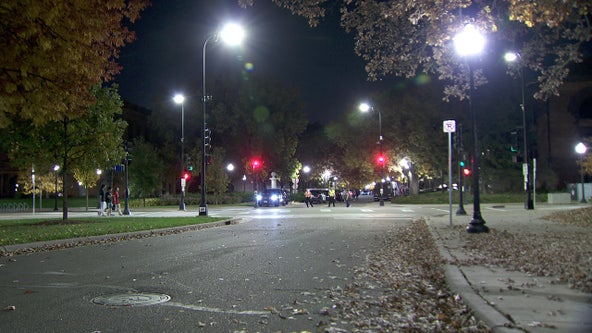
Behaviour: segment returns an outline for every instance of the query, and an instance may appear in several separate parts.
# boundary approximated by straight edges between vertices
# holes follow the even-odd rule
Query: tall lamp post
[[[311,170],[312,169],[308,166],[304,166],[303,169],[303,171],[306,176],[306,181],[305,185],[306,189],[304,190],[308,189],[309,185],[309,173]]]
[[[583,157],[587,150],[587,147],[581,142],[575,146],[575,150],[580,156],[580,166],[581,182],[582,196],[581,203],[587,203],[585,196],[584,176],[584,172]]]
[[[60,166],[56,164],[53,168],[55,175],[55,198],[54,211],[58,211],[58,207],[57,203],[58,199],[58,172],[60,168]]]
[[[520,66],[521,90],[521,103],[520,105],[522,113],[523,131],[524,161],[523,167],[524,183],[525,189],[527,196],[526,195],[525,209],[530,210],[534,209],[534,205],[533,200],[531,196],[531,186],[530,177],[527,132],[526,114],[525,105],[525,90],[524,73],[523,66]],[[520,60],[521,58],[520,54],[516,52],[508,52],[504,55],[504,59],[508,62],[515,62]]]
[[[181,104],[181,136],[180,140],[181,144],[181,172],[180,174],[182,178],[185,167],[184,154],[184,103],[185,97],[181,94],[177,94],[172,98],[176,104]],[[185,187],[184,180],[181,180],[181,200],[179,210],[185,210]]]
[[[129,208],[129,199],[130,195],[129,184],[129,162],[131,158],[130,157],[130,145],[128,141],[124,141],[124,149],[126,153],[125,162],[125,187],[124,208],[123,215],[131,215],[131,212]]]
[[[380,110],[376,109],[372,106],[364,102],[359,105],[359,110],[365,113],[371,111],[377,111],[379,120],[379,139],[378,143],[379,147],[379,159],[382,159],[379,161],[382,171],[381,178],[384,178],[385,174],[385,169],[384,171],[385,163],[383,153],[383,149],[382,144],[383,140],[382,131],[382,118]],[[384,207],[384,182],[382,182],[382,186],[380,192],[379,205]]]
[[[467,58],[467,64],[469,71],[470,90],[469,91],[469,110],[471,117],[472,132],[473,156],[472,172],[473,180],[473,206],[474,210],[473,214],[473,218],[467,228],[467,232],[472,233],[479,233],[488,232],[489,228],[484,224],[486,223],[482,217],[480,209],[479,182],[479,154],[477,129],[475,112],[473,108],[473,101],[474,83],[473,70],[470,62]],[[469,24],[464,27],[463,31],[456,35],[454,39],[454,45],[458,54],[466,58],[467,57],[477,55],[483,50],[485,43],[485,39],[475,27]]]
[[[243,29],[239,26],[235,24],[228,24],[218,33],[216,33],[208,37],[204,42],[202,50],[202,116],[203,120],[202,129],[202,155],[201,178],[201,200],[199,208],[199,216],[208,216],[206,198],[206,135],[207,131],[206,122],[206,106],[207,102],[206,85],[206,51],[208,42],[212,40],[216,43],[220,37],[227,45],[237,45],[241,43],[245,34]]]

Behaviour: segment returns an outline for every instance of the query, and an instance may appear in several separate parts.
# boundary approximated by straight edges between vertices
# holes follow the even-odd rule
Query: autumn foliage
[[[1,1],[0,6],[0,60],[0,128],[5,128],[18,118],[29,121],[38,126],[67,117],[72,119],[84,114],[95,101],[91,93],[91,87],[103,81],[110,81],[121,69],[117,62],[120,48],[135,38],[135,34],[123,25],[127,22],[134,22],[149,2],[140,0],[73,0],[63,1],[41,0],[20,0],[16,1]]]

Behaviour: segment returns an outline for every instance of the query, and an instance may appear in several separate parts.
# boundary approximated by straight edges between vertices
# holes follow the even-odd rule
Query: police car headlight
[[[269,198],[273,201],[277,201],[278,200],[278,196],[277,195],[273,195]]]

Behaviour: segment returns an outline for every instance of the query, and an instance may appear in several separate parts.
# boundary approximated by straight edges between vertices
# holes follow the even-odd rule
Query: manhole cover
[[[108,306],[144,306],[157,304],[166,302],[170,300],[170,296],[163,294],[139,293],[126,293],[128,294],[123,294],[103,296],[96,297],[92,299],[92,303]]]

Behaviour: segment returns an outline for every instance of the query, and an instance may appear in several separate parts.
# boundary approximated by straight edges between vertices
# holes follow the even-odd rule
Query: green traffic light
[[[463,167],[465,166],[465,162],[464,161],[460,161],[459,164],[462,168]]]

